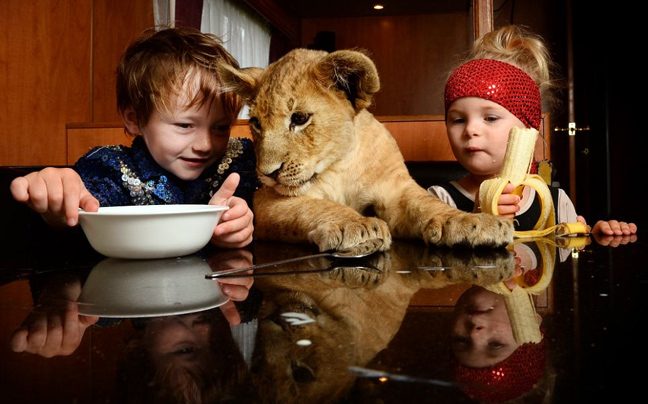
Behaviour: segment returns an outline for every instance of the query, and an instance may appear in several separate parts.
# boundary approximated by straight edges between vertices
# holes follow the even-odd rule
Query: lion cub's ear
[[[314,70],[316,78],[322,83],[334,85],[346,93],[347,97],[357,111],[361,109],[366,108],[372,103],[373,96],[380,88],[380,82],[377,70],[372,60],[364,54],[358,51],[348,50],[341,50],[330,53],[326,56],[316,65]]]
[[[237,69],[227,64],[222,63],[218,65],[218,71],[223,82],[225,92],[226,91],[231,91],[239,95],[246,101],[252,100],[256,94],[259,79],[265,70],[266,69],[255,67],[250,67],[241,69]]]

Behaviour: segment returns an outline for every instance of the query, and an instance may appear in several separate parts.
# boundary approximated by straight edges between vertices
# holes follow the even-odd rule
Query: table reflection
[[[93,379],[92,387],[77,383],[57,393],[56,402],[138,402],[209,403],[221,401],[283,403],[412,402],[433,399],[440,402],[499,402],[522,399],[533,403],[560,393],[560,381],[574,365],[563,358],[574,349],[572,336],[561,338],[574,313],[578,293],[569,291],[580,264],[608,265],[605,260],[590,258],[594,251],[610,253],[610,247],[585,238],[521,240],[502,249],[435,248],[418,242],[397,240],[390,250],[362,258],[344,259],[322,257],[246,273],[239,277],[205,279],[205,274],[313,254],[309,245],[257,242],[248,249],[225,251],[210,248],[195,255],[176,259],[135,261],[108,259],[91,260],[85,265],[54,265],[50,272],[21,270],[20,276],[2,285],[4,293],[0,305],[9,351],[2,355],[14,371],[6,382],[37,374],[34,366],[59,372],[80,371],[79,380]],[[16,384],[6,388],[13,402],[30,402],[46,396]],[[9,297],[29,293],[33,308]],[[628,244],[618,243],[618,249],[635,247],[636,238]],[[73,362],[55,361],[54,357],[70,357]],[[15,290],[27,281],[31,288]]]

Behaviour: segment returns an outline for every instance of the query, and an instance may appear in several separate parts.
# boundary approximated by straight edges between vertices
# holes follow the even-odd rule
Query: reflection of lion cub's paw
[[[378,240],[382,241],[382,246],[380,250],[388,250],[391,244],[391,236],[389,228],[383,220],[371,217],[362,217],[355,221],[350,221],[337,223],[333,222],[328,222],[321,225],[309,234],[309,240],[319,246],[320,250],[324,251],[329,250],[338,250],[350,248],[369,240]]]
[[[496,216],[485,214],[461,214],[447,218],[445,222],[433,221],[428,225],[425,234],[426,241],[436,245],[445,245],[449,246],[458,245],[473,247],[493,247],[502,246],[508,244],[512,238],[514,233],[514,228],[511,220]]]
[[[385,277],[382,271],[378,269],[356,267],[340,267],[330,273],[330,278],[341,284],[352,289],[358,288],[373,289],[379,286]]]

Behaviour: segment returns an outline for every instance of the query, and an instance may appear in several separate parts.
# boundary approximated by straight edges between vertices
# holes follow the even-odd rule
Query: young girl
[[[450,75],[445,87],[445,103],[447,134],[455,157],[470,174],[457,181],[430,187],[429,192],[449,204],[465,211],[479,211],[477,192],[481,183],[499,173],[505,154],[510,128],[515,127],[540,129],[543,94],[546,101],[551,101],[549,91],[553,85],[550,75],[551,62],[547,48],[541,39],[517,26],[507,26],[489,33],[475,42],[469,60],[460,66]],[[514,185],[508,184],[498,202],[500,216],[516,218],[516,230],[531,230],[537,221],[540,211],[540,202],[535,197],[535,191],[529,187],[524,188],[521,197],[514,193]],[[577,215],[572,202],[562,189],[550,187],[554,201],[557,223],[586,222],[583,217]],[[609,235],[627,235],[636,233],[636,225],[613,220],[597,222],[591,232]]]
[[[76,226],[78,219],[78,207],[94,212],[101,206],[197,203],[225,204],[230,207],[215,230],[212,243],[220,247],[239,248],[251,243],[253,230],[253,214],[248,205],[258,184],[255,172],[255,159],[250,139],[230,139],[230,129],[242,106],[242,100],[234,94],[223,92],[220,79],[215,67],[221,61],[238,67],[237,61],[222,47],[218,38],[193,29],[174,28],[159,31],[149,30],[130,45],[123,55],[117,69],[117,105],[128,135],[135,136],[131,146],[104,146],[95,148],[79,159],[73,169],[47,168],[12,181],[11,190],[15,199],[28,205],[43,216],[46,222],[55,226]]]

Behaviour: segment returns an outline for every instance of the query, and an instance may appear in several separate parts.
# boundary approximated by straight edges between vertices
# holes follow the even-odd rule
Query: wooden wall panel
[[[384,117],[378,118],[390,132],[395,139],[406,161],[451,161],[455,160],[446,135],[444,117],[443,115],[434,115],[432,116]]]
[[[124,125],[120,122],[109,122],[107,123],[73,123],[67,125],[67,136],[68,142],[66,165],[73,165],[78,159],[93,147],[101,145],[113,145],[117,144],[130,145],[133,139],[124,133]],[[231,137],[243,137],[252,138],[247,120],[239,120],[232,129]]]
[[[0,165],[15,165],[64,164],[66,152],[66,122],[77,121],[88,121],[90,117],[90,56],[91,2],[84,0],[57,1],[53,0],[30,1],[20,0],[7,0],[2,2],[0,18],[0,125],[3,129],[0,139]]]
[[[447,138],[444,115],[426,115],[424,116],[380,116],[376,117],[390,132],[396,141],[406,161],[451,161],[455,160],[454,156]],[[82,123],[68,125],[68,153],[67,164],[72,164],[93,146],[112,144],[124,144],[128,145],[132,142],[129,137],[125,136],[122,123]],[[537,143],[535,156],[536,160],[550,159],[551,132],[549,130],[549,117],[545,115],[543,119],[543,126]],[[231,136],[252,138],[247,120],[238,120],[232,129]]]
[[[131,38],[153,24],[152,0],[70,0],[66,1],[46,0],[7,0],[2,2],[0,45],[0,122],[5,129],[0,137],[0,165],[59,165],[67,163],[66,124],[71,122],[116,121],[114,72],[120,56]]]
[[[104,122],[121,121],[116,108],[115,81],[115,71],[121,56],[132,39],[146,29],[154,26],[153,5],[152,0],[94,0],[93,68],[92,74],[93,86],[92,100],[93,104],[91,122]]]
[[[302,46],[306,47],[313,42],[316,34],[321,31],[331,31],[335,33],[336,49],[362,48],[367,50],[374,61],[381,79],[381,89],[376,95],[371,111],[376,115],[420,115],[443,114],[443,90],[447,73],[455,64],[457,56],[469,49],[471,38],[471,16],[467,14],[439,14],[435,15],[421,15],[382,17],[318,19],[303,19],[301,30]]]
[[[68,124],[67,129],[68,144],[67,151],[66,164],[71,165],[75,163],[77,159],[89,151],[92,147],[102,145],[112,145],[117,144],[130,145],[133,139],[125,134],[123,124],[115,123],[98,124],[88,123],[86,124]]]

